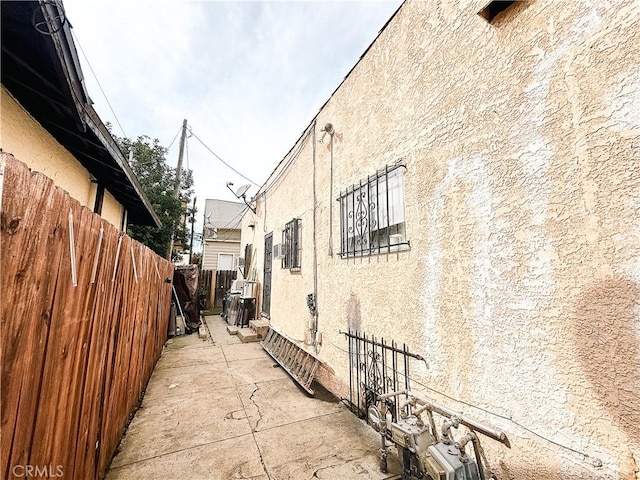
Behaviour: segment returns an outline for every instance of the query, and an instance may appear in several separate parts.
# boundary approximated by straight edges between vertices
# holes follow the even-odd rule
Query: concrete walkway
[[[267,480],[342,479],[396,479],[402,468],[389,456],[389,474],[381,474],[378,467],[379,436],[332,396],[319,390],[315,398],[309,398],[257,343],[244,344],[226,332],[226,324],[218,315],[205,318],[212,338],[201,340],[196,334],[174,338],[167,345],[150,380],[142,405],[132,421],[106,476],[108,480],[143,479],[263,479]]]

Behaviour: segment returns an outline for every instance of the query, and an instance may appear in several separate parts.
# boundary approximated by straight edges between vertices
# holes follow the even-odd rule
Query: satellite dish
[[[226,182],[226,186],[238,199],[242,198],[244,202],[255,215],[256,211],[256,208],[251,206],[247,201],[245,195],[251,186],[251,184],[247,184],[240,187],[235,191],[231,188],[234,184],[231,182]]]
[[[235,193],[236,197],[239,198],[243,197],[251,186],[249,183],[238,188]]]

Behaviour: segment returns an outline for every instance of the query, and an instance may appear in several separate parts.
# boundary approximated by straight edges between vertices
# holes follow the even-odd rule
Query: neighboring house
[[[1,4],[2,25],[1,38],[2,47],[1,100],[2,113],[0,120],[2,150],[28,165],[33,170],[45,174],[74,198],[120,229],[125,229],[127,223],[160,226],[160,221],[119,148],[92,106],[86,90],[69,23],[61,12],[61,6],[53,2],[13,1]]]
[[[201,264],[202,270],[213,270],[211,293],[212,303],[221,305],[221,298],[215,298],[216,284],[215,286],[216,271],[228,271],[235,270],[241,257],[240,242],[241,233],[240,226],[246,205],[241,203],[215,199],[207,199],[205,203],[203,233],[203,246]]]
[[[483,439],[488,465],[499,479],[636,479],[640,460],[640,125],[640,3],[632,1],[595,2],[495,2],[479,16],[487,1],[451,1],[441,2],[410,1],[403,4],[254,197],[257,213],[245,212],[242,227],[242,248],[249,248],[260,285],[259,309],[272,326],[317,354],[324,363],[318,378],[338,396],[349,399],[349,344],[341,332],[354,329],[405,344],[428,361],[414,368],[413,386],[434,400],[507,432],[512,448]],[[315,294],[315,310],[307,304],[308,294]]]

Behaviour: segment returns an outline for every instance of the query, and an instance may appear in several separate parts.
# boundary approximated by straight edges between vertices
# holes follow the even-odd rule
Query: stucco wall
[[[486,1],[407,2],[317,117],[316,136],[328,121],[335,125],[333,183],[330,187],[330,142],[306,142],[288,169],[286,157],[266,183],[266,195],[258,195],[257,216],[248,211],[243,220],[243,243],[257,246],[255,264],[262,279],[264,234],[273,231],[276,244],[287,221],[300,216],[303,224],[303,266],[299,275],[273,265],[271,320],[281,331],[305,341],[310,317],[304,297],[313,290],[313,169],[315,147],[319,330],[322,335],[321,356],[336,373],[329,386],[340,393],[348,382],[347,342],[339,332],[350,327],[405,343],[428,360],[429,370],[415,364],[415,387],[436,400],[507,432],[513,446],[510,450],[490,440],[482,441],[492,469],[500,479],[636,479],[640,455],[640,162],[640,3],[631,0],[600,3],[539,1],[518,3],[491,26],[476,14]],[[398,160],[405,162],[405,199],[409,252],[345,260],[339,257],[339,217],[336,213],[338,192]]]
[[[256,204],[256,215],[248,210],[243,219],[242,242],[241,249],[244,253],[245,244],[252,244],[257,254],[252,260],[252,268],[256,268],[259,281],[263,282],[264,262],[264,244],[266,235],[273,234],[273,244],[284,243],[282,234],[286,223],[295,218],[301,219],[300,232],[301,236],[300,269],[296,271],[282,268],[282,260],[273,258],[272,269],[272,300],[269,315],[272,325],[285,331],[290,338],[309,342],[309,323],[311,319],[305,297],[313,291],[313,178],[311,174],[313,170],[313,139],[310,133],[305,136],[301,150],[295,158],[277,181],[266,189],[266,194],[259,193]],[[262,295],[258,299],[258,313],[263,311]],[[275,177],[284,170],[280,167],[271,177]],[[248,223],[256,223],[255,228],[248,228]],[[283,165],[294,156],[290,155],[283,163]]]
[[[122,224],[123,210],[124,212],[123,206],[105,189],[102,208],[101,217],[108,221],[115,226],[120,229]]]
[[[17,159],[28,165],[31,170],[41,172],[53,180],[56,185],[65,190],[82,205],[90,208],[94,207],[96,191],[96,185],[91,182],[91,175],[73,155],[53,138],[17,101],[2,85],[1,89],[0,140],[2,150],[13,155]],[[102,217],[120,229],[122,216],[122,206],[109,192],[105,190]]]
[[[2,134],[2,149],[28,165],[32,170],[40,172],[52,179],[56,185],[64,189],[84,206],[93,207],[92,203],[95,196],[95,187],[92,188],[89,172],[32,117],[22,107],[2,85],[0,125]]]

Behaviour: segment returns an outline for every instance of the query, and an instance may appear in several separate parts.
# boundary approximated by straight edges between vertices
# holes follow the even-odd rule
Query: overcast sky
[[[134,1],[106,1],[64,0],[67,16],[72,26],[89,93],[103,121],[112,123],[114,134],[134,138],[142,134],[159,139],[162,146],[169,147],[186,117],[194,134],[223,159],[260,186],[300,135],[400,4],[401,0],[345,2],[300,2]],[[187,142],[188,151],[184,161],[194,172],[198,211],[197,231],[201,231],[205,198],[236,199],[224,186],[230,180],[237,187],[248,182],[222,164],[193,135]],[[169,149],[168,160],[174,167],[177,162],[179,138]],[[115,113],[115,118],[85,59],[85,54]],[[256,192],[258,187],[251,187],[248,197]]]

